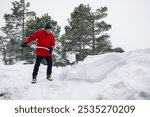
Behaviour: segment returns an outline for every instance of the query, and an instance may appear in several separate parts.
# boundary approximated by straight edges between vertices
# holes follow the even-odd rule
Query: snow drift
[[[0,99],[59,99],[82,99],[84,100],[89,99],[93,100],[98,99],[102,100],[117,99],[115,100],[122,99],[135,99],[133,100],[142,99],[150,100],[150,49],[144,49],[142,50],[136,50],[121,54],[115,53],[110,53],[101,55],[93,56],[88,56],[83,62],[79,62],[77,65],[73,66],[62,67],[58,68],[54,67],[52,76],[54,79],[53,83],[46,80],[46,66],[42,65],[40,67],[37,84],[34,85],[30,84],[33,65],[24,65],[21,63],[9,66],[0,65]]]
[[[109,74],[114,69],[119,66],[123,64],[124,64],[125,60],[118,54],[114,53],[110,53],[108,54],[92,56],[88,56],[81,64],[77,65],[75,69],[70,70],[68,74],[67,79],[82,80],[91,81],[95,82],[100,81],[106,77],[108,73]]]
[[[122,54],[116,54],[114,53],[97,56],[89,57],[87,57],[83,63],[79,64],[75,70],[71,70],[68,74],[68,88],[66,89],[71,99],[150,99],[150,49],[146,49],[144,50],[137,50],[129,52]],[[86,79],[86,78],[92,81],[97,81],[95,82],[85,82],[85,80],[80,80],[79,82],[79,79]],[[81,72],[83,77],[79,76]],[[89,74],[92,76],[88,77],[88,75]],[[74,79],[78,79],[78,82]],[[85,71],[88,70],[88,72]],[[93,72],[93,74],[90,73]],[[73,76],[75,75],[76,77]]]

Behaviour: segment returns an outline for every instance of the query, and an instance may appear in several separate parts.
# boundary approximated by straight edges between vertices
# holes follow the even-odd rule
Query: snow
[[[72,63],[76,61],[76,57],[75,54],[71,53],[68,53],[67,55],[67,59],[68,59],[70,63]]]
[[[85,80],[89,81],[96,82],[103,80],[107,75],[109,73],[115,68],[119,66],[120,65],[122,65],[125,61],[122,57],[116,54],[112,53],[108,54],[93,56],[89,56],[80,64],[74,69],[70,70],[70,72],[68,74],[67,79],[74,79]],[[82,67],[82,71],[81,69]]]
[[[76,99],[83,100],[118,100],[122,99],[129,100],[149,100],[150,98],[150,48],[147,49],[130,51],[122,54],[114,53],[109,53],[101,55],[92,56],[88,56],[83,62],[80,62],[76,65],[64,67],[53,67],[53,72],[52,76],[54,80],[51,82],[46,79],[46,66],[42,65],[40,66],[39,73],[37,79],[38,80],[36,84],[31,84],[31,78],[32,72],[34,65],[24,65],[23,62],[19,62],[16,64],[7,66],[0,64],[0,99],[10,100],[26,100],[24,99],[31,100],[62,100],[72,100]]]

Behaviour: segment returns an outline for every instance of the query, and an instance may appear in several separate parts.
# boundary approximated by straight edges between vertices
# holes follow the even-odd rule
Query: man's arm
[[[31,36],[26,39],[25,43],[28,44],[37,39],[38,37],[38,32],[34,32]]]
[[[52,40],[50,44],[50,47],[53,48],[55,47],[55,38],[52,34]]]
[[[52,52],[54,47],[55,47],[55,38],[52,34],[50,45],[49,50],[49,52]]]

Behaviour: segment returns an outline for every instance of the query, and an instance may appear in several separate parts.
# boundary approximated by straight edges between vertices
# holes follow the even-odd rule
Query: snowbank
[[[115,53],[97,56],[89,57],[82,63],[68,73],[67,81],[68,86],[66,90],[67,90],[68,94],[70,94],[69,98],[72,99],[150,99],[150,49],[147,49],[143,50],[138,50],[129,52],[122,54],[113,54]],[[86,77],[89,81],[93,81],[93,83],[89,82],[85,82]],[[82,74],[82,77],[79,75]]]
[[[146,49],[144,50],[140,50],[132,51],[128,53],[125,54],[124,57],[126,60],[126,64],[122,65],[124,66],[119,67],[116,69],[105,78],[105,80],[100,83],[102,85],[100,93],[102,96],[108,99],[150,99],[150,49]],[[107,92],[105,93],[102,92]]]
[[[88,56],[81,64],[77,65],[75,69],[70,70],[68,74],[67,79],[72,80],[72,79],[75,80],[83,80],[95,82],[103,80],[107,75],[107,74],[111,72],[117,67],[123,65],[125,61],[124,58],[123,58],[118,54],[114,53],[110,53],[108,54],[93,56]]]
[[[0,64],[0,99],[49,99],[70,99],[68,100],[75,99],[89,99],[93,100],[98,99],[102,100],[102,99],[106,100],[113,99],[143,99],[150,100],[150,49],[145,49],[141,50],[137,50],[128,52],[123,54],[111,53],[106,54],[102,55],[92,56],[88,56],[83,62],[79,62],[76,66],[58,67],[60,68],[53,67],[53,72],[52,77],[55,79],[51,82],[46,80],[46,66],[42,65],[40,66],[39,73],[37,78],[38,80],[37,84],[33,85],[31,83],[31,78],[32,72],[34,65],[25,65],[20,62],[14,65],[6,66]]]

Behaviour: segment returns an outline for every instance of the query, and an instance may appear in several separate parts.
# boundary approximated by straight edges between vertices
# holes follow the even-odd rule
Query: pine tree
[[[91,23],[90,28],[91,26],[90,31],[90,32],[92,40],[92,48],[90,52],[90,54],[94,54],[93,55],[101,53],[108,52],[111,48],[112,47],[111,43],[108,39],[110,36],[106,33],[105,32],[109,30],[110,28],[111,30],[111,25],[106,23],[106,22],[102,20],[103,18],[107,17],[107,7],[102,7],[100,8],[99,8],[95,11],[97,12],[92,12],[90,17],[89,19],[91,20],[89,20]]]
[[[5,14],[4,17],[6,25],[3,28],[2,26],[2,31],[6,34],[6,38],[5,39],[10,41],[6,44],[7,54],[6,52],[8,59],[9,57],[10,63],[11,64],[12,64],[16,61],[22,59],[21,56],[22,53],[20,48],[20,44],[24,38],[25,31],[24,31],[26,23],[26,21],[34,17],[35,16],[35,12],[31,11],[32,12],[28,11],[28,6],[29,8],[30,4],[29,2],[25,3],[25,0],[20,0],[19,2],[17,1],[12,2],[13,8],[11,8],[12,13],[10,14]]]
[[[112,47],[111,43],[108,39],[110,36],[106,33],[104,33],[110,29],[111,29],[111,25],[106,23],[107,22],[101,20],[107,16],[107,7],[102,7],[98,9],[94,12],[91,11],[91,7],[88,6],[90,5],[86,5],[80,4],[79,6],[75,8],[73,12],[71,13],[71,17],[68,21],[69,25],[68,24],[65,28],[65,34],[62,36],[66,39],[63,41],[65,48],[64,52],[65,51],[73,51],[78,53],[78,60],[83,60],[87,55],[92,54],[94,55],[110,51]]]
[[[113,52],[123,53],[124,51],[121,47],[117,47],[113,49]]]
[[[91,9],[88,4],[86,7],[86,5],[80,4],[79,6],[75,8],[73,12],[71,13],[71,17],[69,21],[68,19],[69,25],[65,27],[65,40],[66,38],[64,47],[67,48],[66,51],[70,51],[77,52],[79,53],[79,57],[80,61],[81,59],[82,61],[85,56],[86,50],[86,39],[88,39],[89,32],[89,28],[90,22],[89,23],[88,19],[90,12]]]

